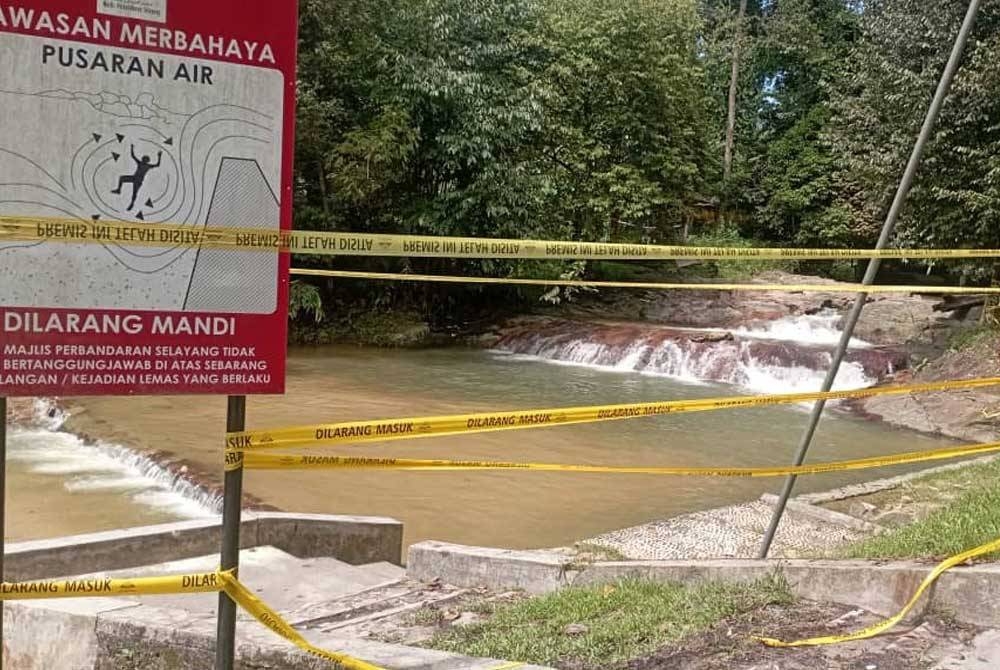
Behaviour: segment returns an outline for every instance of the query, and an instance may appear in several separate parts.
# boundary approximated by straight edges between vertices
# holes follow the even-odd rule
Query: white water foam
[[[740,327],[733,332],[742,339],[763,339],[796,342],[801,344],[838,345],[843,332],[837,327],[841,317],[837,310],[826,309],[814,314],[787,317],[768,322],[763,328],[752,328]],[[849,343],[850,348],[871,348],[871,344],[863,340],[852,337]]]
[[[605,344],[566,336],[531,337],[494,352],[504,355],[559,364],[584,366],[610,371],[669,377],[686,383],[699,384],[711,382],[732,384],[757,393],[772,394],[816,391],[821,387],[832,356],[816,347],[836,345],[842,334],[836,327],[840,315],[831,310],[813,315],[789,317],[774,321],[759,329],[741,329],[734,332],[736,339],[696,345],[686,341],[654,340],[641,337],[626,346]],[[786,343],[812,348],[813,368],[802,365],[778,365],[755,356],[753,343],[763,340]],[[833,385],[834,390],[862,388],[875,384],[878,380],[869,376],[861,364],[854,362],[843,362]],[[851,348],[864,349],[873,345],[852,337]]]
[[[819,391],[826,376],[826,371],[797,366],[786,367],[763,364],[752,360],[747,364],[741,364],[740,372],[743,379],[738,385],[759,393],[766,394],[807,393]],[[868,387],[873,385],[878,381],[868,376],[861,365],[853,362],[843,362],[839,369],[831,390],[848,390]]]
[[[146,456],[121,446],[99,442],[89,445],[75,435],[59,430],[66,418],[56,407],[41,400],[35,400],[36,418],[34,427],[14,427],[9,435],[8,458],[24,463],[31,472],[63,478],[63,487],[70,492],[103,491],[119,491],[136,503],[162,509],[181,518],[199,518],[221,514],[222,502],[220,496],[206,491],[189,481],[182,472],[175,474]]]

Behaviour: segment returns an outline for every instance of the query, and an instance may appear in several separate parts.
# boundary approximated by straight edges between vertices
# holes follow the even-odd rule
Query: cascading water
[[[88,444],[75,435],[59,431],[66,417],[56,406],[42,400],[35,400],[35,419],[26,426],[13,426],[8,438],[8,458],[22,463],[32,473],[61,477],[66,490],[73,492],[96,491],[119,491],[137,503],[161,509],[181,518],[198,518],[221,513],[222,497],[197,485],[185,477],[183,472],[173,473],[149,457],[121,446],[103,443]]]
[[[842,332],[838,326],[842,316],[837,311],[828,309],[813,314],[792,316],[769,322],[763,327],[757,328],[740,327],[733,332],[742,338],[781,340],[807,344],[836,346],[840,340]],[[852,337],[849,344],[852,349],[864,349],[873,347],[868,342]]]
[[[760,393],[783,393],[818,390],[830,364],[832,348],[840,338],[835,311],[815,315],[790,317],[772,322],[759,329],[740,329],[732,332],[668,328],[631,324],[592,324],[556,321],[542,327],[536,325],[510,331],[494,346],[496,351],[555,362],[592,366],[615,370],[668,376],[689,382],[718,382],[732,384]],[[870,386],[905,363],[905,355],[877,348],[859,340],[852,340],[851,347],[834,384],[835,390]]]

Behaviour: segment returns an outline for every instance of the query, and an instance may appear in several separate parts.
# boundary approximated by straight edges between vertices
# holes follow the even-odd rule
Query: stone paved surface
[[[759,501],[697,512],[615,531],[590,539],[585,543],[608,547],[631,559],[642,560],[696,559],[705,558],[754,558],[773,510],[772,505]],[[826,521],[788,508],[772,547],[771,557],[780,558],[810,557],[828,554],[830,549],[862,539],[867,533],[857,528]],[[974,464],[984,464],[1000,459],[997,455],[957,462],[902,475],[847,486],[829,491],[798,495],[791,500],[801,506],[808,505],[818,509],[831,503],[894,489],[921,477],[953,471]],[[863,520],[867,517],[854,515]]]
[[[760,500],[750,503],[708,510],[611,532],[586,541],[616,550],[631,559],[648,560],[715,558],[746,558],[755,557],[765,530],[769,522],[773,508]],[[865,536],[859,530],[818,520],[788,509],[776,536],[771,556],[787,558],[814,556],[843,544],[854,542]]]

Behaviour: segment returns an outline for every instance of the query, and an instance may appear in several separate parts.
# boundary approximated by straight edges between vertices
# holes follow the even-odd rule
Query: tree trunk
[[[323,161],[317,161],[318,178],[318,182],[322,203],[322,208],[325,215],[329,217],[329,205],[327,192],[326,173]]]
[[[733,158],[736,115],[736,108],[740,60],[743,37],[747,0],[740,0],[736,29],[733,43],[731,77],[728,98],[728,111],[724,161],[724,178],[727,182],[731,175]]]

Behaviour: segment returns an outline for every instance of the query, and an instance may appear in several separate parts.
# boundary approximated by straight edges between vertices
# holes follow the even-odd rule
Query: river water
[[[16,541],[115,529],[126,526],[154,524],[209,515],[221,509],[221,501],[189,484],[183,477],[172,474],[141,454],[116,444],[87,442],[73,434],[59,430],[64,418],[48,404],[37,402],[38,425],[28,428],[16,425],[8,434],[6,539]]]
[[[288,511],[392,516],[405,522],[407,543],[428,539],[512,547],[557,546],[612,530],[695,510],[744,501],[780,488],[781,480],[720,479],[526,472],[405,472],[356,470],[317,472],[247,472],[245,489],[263,502]],[[734,386],[639,372],[625,364],[614,367],[561,363],[507,353],[472,350],[380,351],[355,348],[327,348],[317,351],[293,350],[289,366],[288,393],[282,397],[255,397],[248,401],[248,426],[262,428],[335,421],[706,397],[740,393]],[[67,401],[76,414],[69,426],[107,441],[102,453],[80,453],[81,445],[70,445],[76,465],[59,468],[65,459],[52,449],[53,440],[75,438],[45,431],[15,436],[11,497],[45,489],[51,505],[67,511],[58,520],[42,517],[30,528],[15,523],[19,537],[38,537],[211,513],[217,501],[197,499],[146,466],[87,465],[87,460],[108,457],[111,444],[170,453],[208,472],[221,472],[225,398],[172,397],[168,398],[101,398]],[[310,453],[626,465],[693,466],[770,466],[790,463],[809,408],[796,406],[677,415],[598,424],[406,441],[380,445],[314,449]],[[942,441],[831,411],[817,434],[810,460],[844,459],[939,447]],[[821,490],[899,472],[891,469],[800,478],[799,491]],[[819,386],[817,371],[801,371],[813,389]],[[775,385],[787,385],[787,371]],[[14,504],[10,514],[26,512]]]

